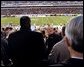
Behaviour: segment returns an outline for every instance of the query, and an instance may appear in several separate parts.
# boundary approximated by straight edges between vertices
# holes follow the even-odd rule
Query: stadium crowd
[[[17,5],[15,6],[22,5],[32,5],[30,6],[35,5],[40,5],[38,6],[44,5],[48,5],[59,6],[63,6],[68,5],[66,6],[71,5],[77,6],[78,5],[83,5],[83,1],[1,1],[1,6],[10,6],[11,5],[12,6]]]
[[[28,16],[24,16],[20,18],[20,26],[17,28],[16,29],[13,27],[12,26],[4,28],[2,26],[1,31],[1,66],[7,66],[11,67],[22,66],[48,66],[52,67],[59,66],[76,65],[74,66],[79,65],[79,66],[83,65],[83,16],[78,16],[72,19],[71,20],[67,25],[63,25],[61,29],[60,29],[57,27],[53,28],[51,25],[47,25],[47,27],[45,27],[45,25],[39,28],[34,27],[34,29],[31,29],[31,20]]]
[[[26,7],[22,7],[16,8],[14,7],[10,8],[12,7],[8,8],[1,8],[1,14],[4,15],[8,15],[6,14],[10,15],[14,15],[27,14],[83,14],[83,7],[51,7],[45,6],[47,7],[43,6],[45,7],[39,6],[40,7],[36,6],[35,7],[31,6],[28,6]]]

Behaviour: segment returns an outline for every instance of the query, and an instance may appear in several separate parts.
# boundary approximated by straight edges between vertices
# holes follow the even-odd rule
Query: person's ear
[[[71,45],[71,43],[69,39],[65,36],[65,42],[68,47],[72,46]]]

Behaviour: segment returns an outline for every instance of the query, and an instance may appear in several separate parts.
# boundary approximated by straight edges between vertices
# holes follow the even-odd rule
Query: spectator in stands
[[[48,32],[48,34],[49,32],[48,37],[46,41],[46,45],[48,45],[48,51],[47,54],[48,52],[48,56],[51,51],[53,46],[62,39],[62,37],[54,32],[53,28],[52,28],[48,30],[50,31]]]
[[[64,37],[62,40],[54,45],[48,57],[49,63],[50,64],[57,64],[65,61],[70,58],[70,54],[66,44],[65,41],[65,36],[64,38],[65,34],[65,26],[62,27],[62,31],[61,34],[62,32],[62,37]]]
[[[65,41],[67,45],[68,49],[70,53],[70,59],[69,59],[65,62],[59,65],[64,66],[83,66],[84,61],[83,60],[83,16],[79,16],[74,18],[70,21],[70,23],[66,26],[65,33]],[[58,65],[50,65],[54,67]]]
[[[6,39],[6,37],[5,39],[2,31],[1,33],[1,45],[0,43],[1,47],[1,66],[10,66],[11,64],[11,60],[10,62],[7,52],[8,47],[7,49],[8,43]]]
[[[35,65],[33,66],[38,65],[39,65],[40,61],[44,59],[45,57],[46,50],[46,46],[45,46],[42,34],[37,32],[31,31],[30,27],[31,29],[31,21],[29,17],[25,16],[23,16],[22,18],[21,16],[20,22],[20,26],[21,26],[20,30],[9,35],[8,42],[9,49],[9,53],[10,59],[11,57],[15,66],[28,66],[32,65],[30,66]]]
[[[65,33],[66,37],[66,41],[68,48],[69,49],[71,58],[69,60],[68,59],[64,65],[73,65],[82,66],[83,64],[83,16],[79,16],[74,18],[70,21],[70,23],[66,26]]]
[[[10,33],[12,33],[13,28],[11,27],[6,27],[4,31],[6,35],[6,40],[8,38]]]
[[[42,30],[41,32],[43,36],[44,40],[44,43],[46,43],[46,39],[45,30]]]
[[[1,38],[2,36],[5,40],[6,39],[6,35],[5,31],[1,30]]]

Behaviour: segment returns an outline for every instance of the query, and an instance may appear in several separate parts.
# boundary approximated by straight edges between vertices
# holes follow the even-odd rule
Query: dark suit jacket
[[[49,63],[50,64],[57,64],[67,60],[70,58],[70,53],[67,47],[67,43],[66,45],[64,37],[62,40],[54,45],[48,57]]]
[[[48,45],[48,56],[51,51],[53,46],[63,38],[59,35],[54,33],[50,35],[49,35],[48,39],[46,41],[46,45]]]
[[[66,61],[63,65],[64,66],[81,66],[79,67],[83,66],[84,61],[81,59],[74,58],[70,58],[70,59]]]
[[[6,66],[10,63],[9,58],[7,53],[7,49],[9,48],[7,48],[8,44],[7,40],[1,37],[1,45],[0,43],[1,49],[1,60],[2,60],[4,65]]]
[[[74,67],[72,66],[82,67],[84,62],[82,59],[72,58],[71,58],[65,62],[61,63],[62,64],[57,64],[49,65],[49,67],[59,67],[57,66],[69,67],[67,66]]]
[[[9,53],[10,57],[14,59],[15,60],[17,60],[14,62],[18,62],[14,64],[16,64],[19,63],[17,64],[24,65],[30,65],[31,63],[34,64],[38,64],[41,59],[42,61],[45,57],[46,47],[45,47],[43,38],[42,34],[37,32],[25,30],[22,30],[18,31],[9,35],[8,42],[9,49]]]

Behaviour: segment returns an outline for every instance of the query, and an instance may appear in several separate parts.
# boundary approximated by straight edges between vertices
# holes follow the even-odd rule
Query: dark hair
[[[65,26],[63,26],[62,29],[62,35],[65,36]]]
[[[41,31],[42,34],[46,34],[45,33],[44,29],[43,31]]]
[[[27,16],[22,16],[20,19],[20,24],[21,28],[26,28],[30,29],[31,23],[31,21],[29,17]]]
[[[10,30],[14,29],[11,27],[7,27],[6,26],[5,31],[10,29]]]

